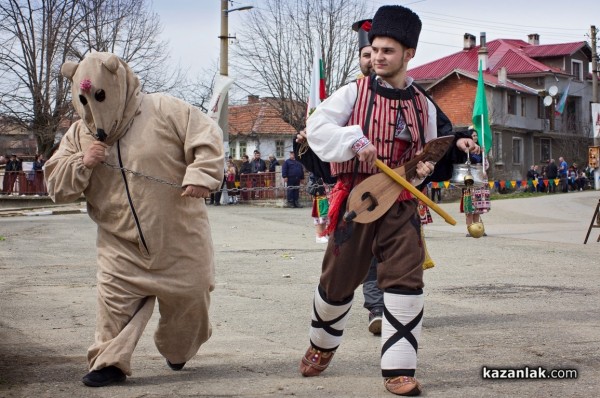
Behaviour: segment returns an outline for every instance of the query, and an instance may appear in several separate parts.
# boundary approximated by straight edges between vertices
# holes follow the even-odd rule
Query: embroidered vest
[[[424,146],[420,138],[424,131],[420,132],[418,118],[423,129],[428,119],[428,107],[427,98],[412,86],[404,90],[388,88],[378,85],[367,136],[369,140],[377,149],[378,158],[392,168],[398,167],[415,156],[416,152]],[[364,130],[371,92],[371,80],[368,76],[356,81],[358,88],[358,95],[351,115],[347,125],[360,125]],[[331,162],[332,175],[336,176],[354,172],[354,159],[341,163]],[[395,138],[398,113],[400,109],[411,138],[410,142]],[[380,171],[376,168],[371,168],[365,162],[360,162],[358,172],[364,174],[374,174]]]

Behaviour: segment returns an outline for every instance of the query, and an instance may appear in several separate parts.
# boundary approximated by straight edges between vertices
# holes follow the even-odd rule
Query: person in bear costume
[[[210,293],[214,288],[213,244],[204,198],[220,186],[223,176],[224,154],[221,131],[212,119],[191,105],[167,94],[142,94],[138,78],[125,62],[112,53],[95,52],[87,55],[80,63],[66,62],[60,72],[72,82],[72,103],[81,119],[73,123],[62,139],[58,150],[44,166],[49,195],[55,203],[70,203],[85,195],[89,217],[97,224],[97,308],[95,341],[88,350],[89,373],[84,376],[83,383],[88,386],[99,387],[123,381],[131,374],[131,356],[157,302],[160,316],[154,338],[155,344],[171,369],[180,371],[212,334],[209,316]]]

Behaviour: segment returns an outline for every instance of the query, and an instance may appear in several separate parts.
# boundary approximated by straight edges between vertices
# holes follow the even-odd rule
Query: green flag
[[[492,138],[491,129],[489,123],[487,102],[485,92],[485,86],[483,76],[482,64],[480,60],[479,69],[478,82],[476,95],[473,110],[472,122],[474,127],[478,134],[479,145],[485,148],[486,155],[492,147]]]

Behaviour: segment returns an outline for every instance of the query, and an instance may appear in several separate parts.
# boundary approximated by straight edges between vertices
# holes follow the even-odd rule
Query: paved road
[[[171,372],[153,345],[152,335],[158,316],[154,315],[133,356],[133,376],[123,385],[97,389],[85,388],[79,380],[86,371],[85,351],[93,338],[95,303],[95,227],[86,214],[0,217],[0,397],[154,397],[179,396],[230,397],[392,397],[383,388],[378,362],[379,340],[366,331],[367,312],[362,308],[362,296],[358,290],[343,343],[329,369],[320,378],[302,379],[296,368],[306,346],[312,295],[318,281],[323,246],[315,243],[309,210],[239,206],[210,207],[217,264],[217,283],[212,304],[213,336],[181,372]],[[441,205],[461,223],[456,228],[445,224],[434,214],[435,223],[426,227],[427,242],[437,266],[426,272],[426,305],[418,373],[428,397],[499,397],[598,396],[600,392],[600,336],[598,298],[600,294],[600,243],[595,243],[600,229],[594,229],[587,245],[582,244],[600,195],[596,191],[494,201],[492,212],[484,217],[489,238],[468,239],[456,203]],[[578,380],[485,380],[481,378],[482,367],[524,367],[575,368],[579,373]]]

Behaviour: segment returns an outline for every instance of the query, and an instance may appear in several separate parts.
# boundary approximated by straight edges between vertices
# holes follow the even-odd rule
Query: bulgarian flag
[[[307,110],[307,118],[312,113],[321,102],[323,100],[327,97],[325,89],[325,82],[323,61],[320,56],[320,52],[318,48],[316,48],[314,54],[310,89]]]
[[[556,116],[560,116],[563,114],[567,99],[570,86],[570,82],[569,82],[559,101],[555,110],[555,114]]]

